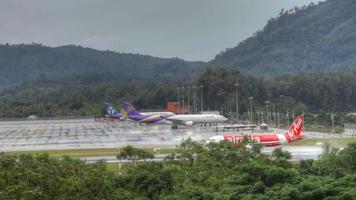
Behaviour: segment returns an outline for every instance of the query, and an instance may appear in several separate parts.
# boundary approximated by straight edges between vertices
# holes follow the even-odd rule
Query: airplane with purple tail
[[[196,124],[200,124],[211,125],[221,123],[223,123],[228,119],[223,116],[215,114],[194,114],[180,115],[176,115],[171,112],[159,112],[143,113],[139,113],[129,102],[124,102],[122,105],[123,110],[125,111],[124,115],[125,115],[130,119],[140,123],[153,124],[167,124],[172,125],[173,130],[174,129],[178,128],[178,125],[188,126],[192,126]]]
[[[165,124],[170,125],[173,123],[169,121],[164,119],[163,117],[169,117],[175,115],[174,113],[170,112],[141,112],[141,113],[136,110],[134,106],[127,102],[125,102],[120,106],[122,106],[124,113],[122,113],[130,119],[141,124]]]

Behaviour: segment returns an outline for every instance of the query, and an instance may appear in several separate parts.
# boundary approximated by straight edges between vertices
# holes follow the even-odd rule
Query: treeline
[[[138,162],[137,158],[151,158],[151,154],[128,146],[117,156],[121,159],[128,159],[130,162],[117,168],[119,170],[110,170],[106,164],[102,162],[87,164],[80,160],[67,157],[60,159],[50,157],[46,154],[32,155],[10,156],[4,153],[0,154],[0,199],[126,199],[158,199],[171,200],[176,199],[215,200],[231,199],[254,200],[303,200],[308,199],[319,200],[351,200],[356,198],[356,144],[350,144],[341,151],[326,146],[319,160],[303,160],[297,163],[288,162],[291,157],[290,153],[278,148],[273,151],[272,156],[261,155],[261,146],[245,139],[241,145],[235,145],[226,141],[219,143],[203,143],[186,140],[177,147],[177,153],[169,156],[162,162]]]
[[[124,101],[131,101],[138,109],[165,109],[167,101],[177,101],[177,87],[188,86],[202,86],[202,90],[204,110],[219,110],[227,116],[233,116],[236,110],[235,97],[237,88],[239,103],[239,111],[242,116],[247,116],[250,109],[250,96],[253,115],[253,119],[257,120],[258,114],[266,119],[267,103],[269,107],[268,112],[272,117],[279,113],[281,119],[294,116],[303,113],[326,113],[351,112],[356,111],[356,72],[319,72],[285,76],[270,80],[246,75],[236,70],[217,69],[207,69],[194,83],[160,80],[144,84],[121,84],[116,82],[95,84],[80,84],[76,85],[68,84],[60,84],[49,81],[45,83],[41,82],[37,83],[31,82],[1,91],[0,96],[0,117],[26,117],[32,114],[37,114],[44,117],[49,116],[65,116],[74,115],[78,116],[102,114],[103,102],[111,102],[117,107]],[[193,105],[193,89],[180,90],[180,102],[184,94],[185,103],[188,103],[188,94],[190,105]],[[339,114],[337,118],[340,122],[353,120],[353,114]],[[200,87],[196,91],[196,106],[200,111]],[[317,121],[325,117],[310,115],[309,118]],[[236,89],[235,83],[239,83]]]

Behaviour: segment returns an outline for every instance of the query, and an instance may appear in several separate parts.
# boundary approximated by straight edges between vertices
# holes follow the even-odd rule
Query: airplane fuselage
[[[301,115],[293,122],[289,128],[284,134],[268,133],[254,133],[247,135],[245,135],[241,133],[226,135],[220,135],[214,136],[210,138],[209,142],[219,142],[225,140],[229,141],[235,144],[239,144],[243,141],[244,137],[247,137],[252,140],[263,145],[264,146],[270,146],[268,147],[278,146],[283,144],[287,144],[304,138],[304,135],[300,133],[303,127],[304,117],[305,116]]]
[[[215,136],[211,138],[210,139],[211,142],[219,142],[223,140],[226,140],[231,142],[235,144],[240,144],[245,136],[252,140],[263,145],[263,146],[270,147],[282,145],[302,139],[302,137],[298,138],[290,138],[290,137],[283,134],[273,134],[269,133],[263,134],[251,134],[247,135],[241,134],[225,135]]]
[[[185,115],[175,115],[165,118],[169,121],[171,121],[176,124],[184,124],[189,123],[193,125],[194,124],[213,124],[222,123],[226,121],[228,119],[224,117],[225,116],[214,114],[189,114]]]

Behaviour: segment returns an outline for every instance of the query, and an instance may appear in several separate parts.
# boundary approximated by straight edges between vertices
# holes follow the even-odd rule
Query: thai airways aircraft
[[[278,146],[284,144],[286,144],[300,140],[304,138],[304,135],[300,133],[303,127],[304,117],[305,116],[301,115],[293,122],[288,130],[283,134],[275,134],[270,133],[256,134],[245,135],[245,134],[223,135],[214,136],[210,138],[209,142],[219,142],[223,140],[226,140],[231,142],[235,144],[238,144],[242,142],[243,138],[247,136],[248,137],[252,140],[256,141],[256,142],[261,144],[264,146],[271,147]]]
[[[124,102],[122,105],[122,107],[125,113],[123,114],[125,115],[130,119],[139,123],[154,124],[172,124],[171,122],[164,119],[163,117],[168,117],[176,114],[172,113],[173,112],[156,112],[140,113],[129,103],[128,102]]]
[[[221,115],[213,114],[202,114],[180,115],[176,115],[170,112],[155,112],[150,114],[142,113],[137,112],[135,108],[128,102],[123,102],[122,107],[126,113],[125,113],[130,119],[140,123],[153,124],[168,124],[173,125],[172,128],[176,128],[179,126],[177,125],[191,126],[195,124],[215,124],[224,122],[228,119]]]

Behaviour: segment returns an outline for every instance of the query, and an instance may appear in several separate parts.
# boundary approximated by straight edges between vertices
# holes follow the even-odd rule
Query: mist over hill
[[[313,4],[299,8],[297,7],[291,10],[282,10],[278,17],[270,19],[268,23],[262,31],[258,31],[255,35],[238,44],[236,47],[226,50],[215,57],[210,63],[217,66],[231,68],[240,70],[249,74],[268,77],[273,77],[285,74],[296,74],[300,72],[321,71],[351,70],[356,69],[356,2],[353,0],[328,0],[317,5]]]
[[[40,45],[41,44],[23,45],[0,45],[0,84],[2,87],[15,85],[26,82],[40,82],[45,83],[47,82],[56,83],[91,84],[106,83],[112,82],[117,83],[138,83],[162,80],[171,80],[180,81],[194,79],[202,70],[199,69],[205,64],[201,62],[189,62],[176,58],[166,59],[143,55],[124,53],[126,54],[109,51],[100,51],[73,45],[57,47],[53,48]]]

